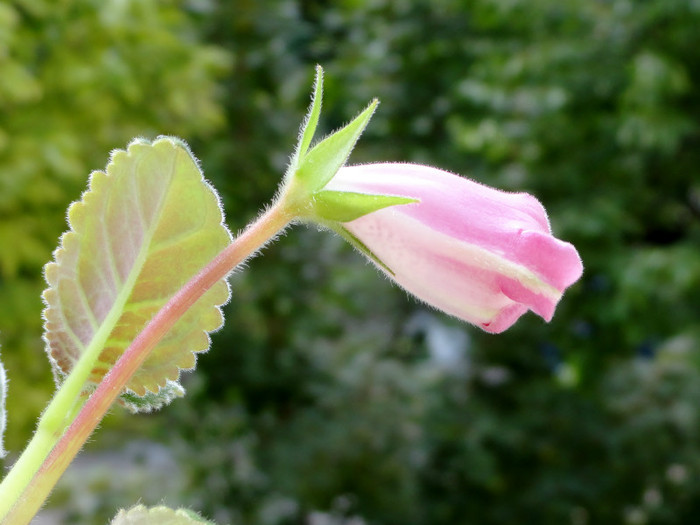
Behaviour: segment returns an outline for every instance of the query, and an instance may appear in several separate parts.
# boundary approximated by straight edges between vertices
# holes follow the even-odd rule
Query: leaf
[[[3,441],[6,428],[6,407],[7,383],[6,373],[1,360],[0,363],[0,458],[5,457],[7,453],[4,449]]]
[[[316,215],[325,220],[337,222],[349,222],[368,214],[387,207],[419,202],[419,199],[397,196],[368,194],[328,190],[324,190],[314,194],[314,204],[313,209]]]
[[[89,188],[69,209],[68,216],[71,229],[62,236],[60,245],[54,254],[55,261],[45,265],[45,277],[50,287],[44,291],[44,337],[57,381],[69,373],[81,356],[93,361],[87,384],[97,384],[145,325],[176,292],[231,241],[216,193],[204,180],[195,160],[186,145],[178,139],[162,137],[152,143],[142,140],[134,140],[127,149],[114,152],[105,172],[92,172]],[[139,406],[140,411],[154,408],[174,398],[180,370],[194,368],[196,359],[195,353],[207,350],[210,343],[207,333],[222,326],[223,318],[219,307],[230,299],[227,281],[221,280],[203,295],[174,326],[155,348],[127,385],[127,391],[148,400]],[[124,403],[135,409],[134,396],[128,393]]]
[[[183,387],[177,382],[171,381],[167,381],[166,385],[160,388],[157,393],[147,392],[143,396],[139,396],[130,391],[124,392],[121,396],[120,402],[129,410],[133,413],[155,411],[169,404],[173,399],[184,397],[185,391]]]
[[[153,507],[149,509],[143,505],[137,505],[128,510],[121,509],[109,525],[215,525],[214,523],[201,517],[196,513],[188,509],[180,509],[174,510],[164,506]]]
[[[376,99],[370,103],[368,107],[346,126],[327,137],[315,146],[311,150],[300,162],[300,166],[294,175],[312,192],[320,190],[334,177],[337,172],[346,162],[357,141],[367,125],[378,104]]]

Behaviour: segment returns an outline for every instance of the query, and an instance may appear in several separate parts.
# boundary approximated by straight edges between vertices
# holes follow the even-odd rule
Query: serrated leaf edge
[[[122,523],[119,520],[129,519],[129,515],[133,513],[138,515],[136,516],[140,518],[158,519],[157,513],[167,513],[166,518],[170,519],[175,518],[180,518],[188,520],[188,523],[194,524],[213,525],[217,524],[204,518],[196,512],[186,508],[173,509],[164,505],[160,505],[149,508],[142,504],[138,504],[128,509],[120,509],[116,516],[111,520],[110,525]],[[153,523],[150,521],[144,525]]]

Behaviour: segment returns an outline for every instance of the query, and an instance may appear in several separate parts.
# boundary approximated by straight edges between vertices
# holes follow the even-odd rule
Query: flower
[[[438,169],[414,164],[369,164],[341,168],[324,189],[334,191],[413,198],[419,202],[383,208],[342,224],[338,229],[345,230],[382,270],[406,290],[429,305],[480,327],[488,332],[499,333],[507,329],[529,309],[549,322],[564,290],[580,278],[584,267],[574,246],[553,237],[545,210],[538,200],[529,194],[504,192]]]

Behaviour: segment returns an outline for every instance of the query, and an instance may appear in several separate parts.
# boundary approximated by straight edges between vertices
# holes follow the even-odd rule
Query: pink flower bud
[[[450,173],[426,166],[410,164],[372,164],[341,168],[325,189],[331,190],[419,198],[419,203],[394,206],[375,211],[343,225],[394,273],[390,277],[408,291],[430,305],[493,333],[503,332],[529,309],[547,321],[551,320],[556,306],[566,288],[579,279],[583,269],[579,255],[573,246],[552,236],[546,212],[538,200],[529,194],[503,192]]]

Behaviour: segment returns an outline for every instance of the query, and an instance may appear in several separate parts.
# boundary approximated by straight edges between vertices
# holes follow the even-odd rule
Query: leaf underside
[[[110,525],[214,525],[214,523],[203,518],[194,512],[186,509],[180,509],[176,510],[161,506],[147,508],[143,505],[138,505],[128,510],[121,509],[112,521]]]
[[[148,322],[184,284],[231,242],[231,236],[223,221],[222,210],[216,193],[206,182],[187,146],[178,139],[162,137],[151,143],[139,139],[132,142],[127,149],[114,152],[105,172],[92,172],[88,191],[68,209],[69,229],[63,236],[51,262],[45,266],[45,277],[49,286],[44,292],[44,338],[57,381],[69,373],[79,358],[85,354],[95,355],[89,384],[96,385]],[[203,295],[163,338],[129,382],[122,401],[133,410],[151,410],[182,394],[178,381],[180,370],[194,368],[197,352],[207,351],[210,343],[208,333],[219,328],[224,321],[219,307],[227,302],[230,294],[227,282],[222,279]]]

